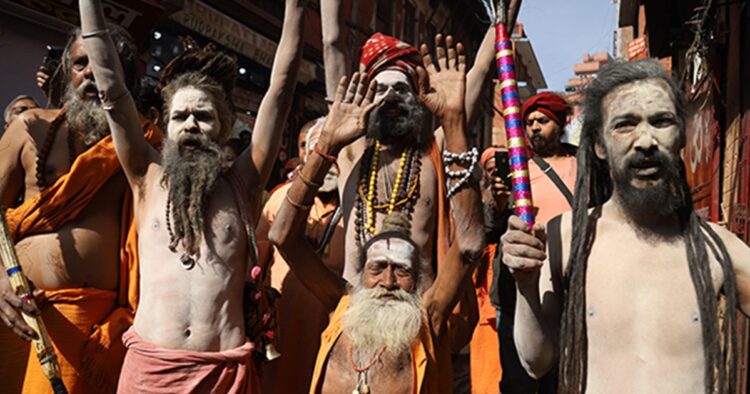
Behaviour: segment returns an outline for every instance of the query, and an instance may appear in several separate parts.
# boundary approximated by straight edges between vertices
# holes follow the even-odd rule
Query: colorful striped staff
[[[60,369],[56,354],[45,326],[40,316],[29,316],[22,312],[23,319],[37,334],[37,339],[32,341],[34,349],[44,374],[49,380],[54,394],[68,394],[62,381]],[[21,269],[13,244],[5,217],[5,209],[0,206],[0,257],[13,290],[23,301],[28,302],[36,309],[37,307],[28,282]]]
[[[526,145],[526,139],[521,112],[521,106],[514,69],[514,65],[512,45],[504,23],[497,23],[495,27],[496,31],[496,64],[499,77],[508,148],[513,198],[515,206],[515,213],[532,228],[535,222],[528,166],[529,152]]]

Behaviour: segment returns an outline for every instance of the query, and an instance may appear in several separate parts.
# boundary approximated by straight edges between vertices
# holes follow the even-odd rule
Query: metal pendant
[[[195,264],[195,260],[186,253],[183,253],[180,259],[183,268],[188,271],[194,268]]]
[[[359,390],[359,394],[370,394],[370,390],[368,385],[366,383],[361,385]]]

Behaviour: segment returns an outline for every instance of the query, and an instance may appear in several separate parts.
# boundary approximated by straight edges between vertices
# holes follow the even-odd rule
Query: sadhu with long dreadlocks
[[[84,44],[88,52],[119,160],[133,192],[135,223],[139,238],[138,253],[140,260],[140,302],[132,328],[122,336],[127,350],[118,386],[119,392],[257,392],[257,377],[251,357],[254,349],[264,349],[263,337],[247,329],[243,310],[252,310],[266,299],[258,292],[245,297],[248,278],[260,279],[260,269],[255,263],[252,223],[259,212],[260,198],[278,152],[283,124],[290,109],[301,53],[303,1],[287,0],[285,20],[268,91],[261,104],[251,145],[229,166],[219,145],[229,137],[232,126],[230,93],[237,71],[234,59],[213,50],[192,48],[168,65],[162,78],[167,137],[161,154],[146,143],[140,130],[133,100],[125,89],[120,68],[114,61],[114,47],[105,26],[100,1],[82,0],[80,4]]]
[[[512,271],[518,285],[515,336],[519,354],[529,374],[541,376],[559,364],[560,393],[611,392],[614,387],[620,392],[732,392],[736,373],[735,307],[750,313],[750,248],[724,228],[704,221],[694,211],[680,153],[685,144],[685,105],[681,92],[656,61],[646,60],[633,63],[617,62],[600,72],[586,90],[583,130],[578,158],[577,190],[574,210],[548,222],[547,227],[537,226],[532,237],[527,226],[515,216],[509,222],[509,230],[503,237],[504,261]],[[723,320],[719,318],[719,298],[725,299],[726,311]]]

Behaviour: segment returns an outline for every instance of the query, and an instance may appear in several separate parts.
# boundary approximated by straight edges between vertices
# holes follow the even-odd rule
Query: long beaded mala
[[[405,213],[411,218],[414,204],[419,197],[419,179],[421,164],[419,152],[413,148],[407,148],[402,152],[396,177],[390,197],[387,201],[380,202],[377,198],[377,178],[381,143],[376,140],[374,144],[366,150],[360,167],[359,180],[357,191],[355,226],[356,225],[355,238],[359,244],[365,241],[368,237],[377,233],[376,224],[376,212],[383,212],[388,215],[397,209]]]
[[[65,107],[63,108],[53,120],[50,124],[41,149],[38,154],[36,164],[36,173],[37,185],[41,191],[48,186],[46,179],[46,168],[49,155],[59,130],[66,119]],[[67,139],[69,155],[69,162],[71,166],[75,160],[76,156],[74,133],[73,130],[69,130]]]

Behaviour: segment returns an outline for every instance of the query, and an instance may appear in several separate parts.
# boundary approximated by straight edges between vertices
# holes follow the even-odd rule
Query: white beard
[[[411,347],[421,328],[423,314],[420,296],[403,290],[389,291],[381,287],[367,289],[357,286],[352,293],[348,308],[343,317],[343,331],[351,341],[352,347],[362,354],[376,354],[381,348],[386,347],[385,355],[391,357],[397,357],[411,351]],[[379,299],[386,294],[390,294],[395,298],[388,300]]]

